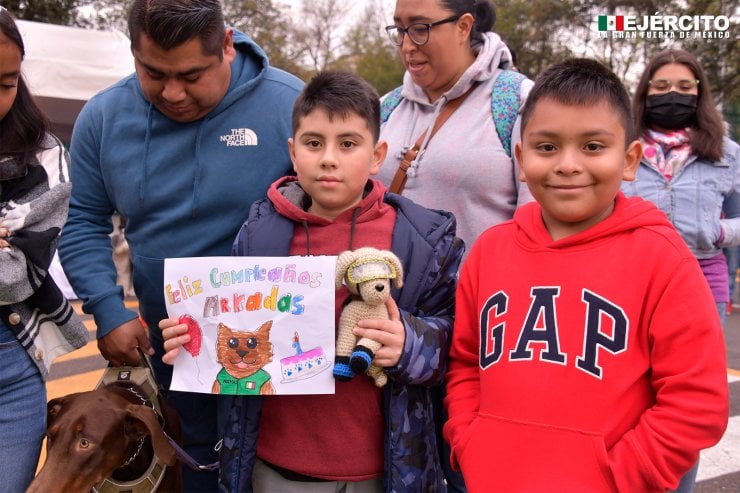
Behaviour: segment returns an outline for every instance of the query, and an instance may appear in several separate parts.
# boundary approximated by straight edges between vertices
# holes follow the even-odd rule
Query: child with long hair
[[[634,120],[644,149],[636,181],[622,185],[626,195],[637,195],[652,201],[666,213],[699,262],[711,288],[720,318],[724,321],[729,297],[729,281],[725,258],[721,248],[740,245],[740,147],[726,136],[722,116],[715,106],[708,79],[699,61],[691,53],[677,49],[661,51],[652,58],[640,79],[633,101]]]
[[[0,6],[0,492],[23,492],[34,476],[45,430],[46,410],[45,379],[52,361],[57,357],[84,345],[87,340],[87,331],[48,273],[62,226],[66,219],[70,189],[68,155],[60,141],[48,132],[48,122],[34,102],[21,74],[21,63],[25,54],[23,41],[16,24],[7,10]]]
[[[709,284],[720,319],[724,323],[730,296],[728,267],[722,248],[740,246],[740,146],[726,136],[722,115],[715,106],[708,78],[698,59],[686,50],[670,49],[658,53],[651,59],[640,79],[632,103],[634,121],[643,147],[643,154],[634,181],[621,185],[625,194],[639,196],[655,203],[668,217],[698,261],[705,278]],[[697,469],[696,465],[684,478],[675,493],[693,492]]]

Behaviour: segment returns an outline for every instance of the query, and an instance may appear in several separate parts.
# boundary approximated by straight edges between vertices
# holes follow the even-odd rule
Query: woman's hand
[[[164,363],[172,365],[179,354],[180,348],[183,344],[190,342],[191,338],[188,333],[188,326],[184,323],[179,323],[178,319],[174,318],[169,318],[160,320],[158,325],[161,330],[164,341],[164,347],[165,353],[162,358]]]
[[[390,297],[386,302],[390,318],[389,320],[377,319],[365,319],[358,321],[357,326],[353,329],[353,333],[359,337],[367,337],[383,345],[375,354],[373,363],[381,367],[389,368],[396,366],[400,359],[403,351],[405,340],[405,330],[403,322],[401,320],[400,312],[394,300]]]

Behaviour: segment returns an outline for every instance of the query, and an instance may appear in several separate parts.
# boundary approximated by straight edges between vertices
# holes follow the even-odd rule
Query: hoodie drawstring
[[[199,124],[196,136],[195,151],[195,158],[196,164],[194,172],[193,187],[192,208],[191,217],[195,218],[197,214],[198,203],[199,199],[199,188],[201,169],[201,141],[204,124],[208,121],[208,117],[204,121]]]
[[[354,250],[353,246],[356,223],[359,216],[362,210],[361,207],[356,207],[353,211],[353,215],[351,224],[349,246],[350,251]],[[305,232],[306,238],[306,256],[311,256],[310,245],[310,231],[308,223],[304,218],[301,223]]]
[[[353,245],[354,235],[355,231],[355,227],[357,219],[361,211],[361,207],[356,207],[353,212],[353,216],[351,225],[350,236],[349,249],[350,251],[354,250]]]
[[[307,222],[305,219],[301,221],[304,228],[306,236],[306,240],[307,248],[306,256],[310,256],[311,255],[310,250],[310,236],[309,227]]]

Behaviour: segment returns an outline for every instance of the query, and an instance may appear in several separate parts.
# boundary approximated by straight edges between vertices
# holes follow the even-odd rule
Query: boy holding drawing
[[[521,207],[510,222],[490,228],[476,241],[461,272],[445,402],[450,415],[443,432],[451,445],[453,464],[459,466],[470,491],[657,492],[676,487],[681,476],[696,462],[700,450],[718,442],[728,421],[725,349],[714,300],[696,260],[661,211],[641,198],[626,198],[620,191],[621,180],[633,180],[641,155],[640,142],[634,138],[629,98],[619,79],[599,62],[581,59],[563,62],[540,74],[522,110],[522,142],[515,147],[522,174],[537,202]]]
[[[316,395],[222,398],[224,435],[220,480],[225,491],[336,491],[345,484],[360,492],[403,491],[445,491],[435,440],[430,387],[440,383],[444,376],[453,318],[456,277],[464,246],[455,236],[455,220],[451,213],[428,210],[400,196],[388,194],[381,182],[368,178],[377,173],[386,155],[387,143],[379,141],[379,99],[375,90],[361,78],[349,73],[329,72],[316,75],[296,101],[293,112],[293,138],[288,141],[296,177],[285,177],[273,183],[266,198],[254,204],[234,243],[234,254],[252,256],[332,255],[366,246],[392,251],[401,259],[406,283],[389,301],[390,320],[368,319],[359,322],[354,334],[368,337],[382,344],[373,361],[385,370],[389,382],[381,389],[363,374],[347,382],[337,381],[334,395]],[[165,339],[165,362],[173,363],[180,346],[189,340],[185,326],[170,318],[160,323]],[[336,293],[335,319],[349,295],[345,286]]]

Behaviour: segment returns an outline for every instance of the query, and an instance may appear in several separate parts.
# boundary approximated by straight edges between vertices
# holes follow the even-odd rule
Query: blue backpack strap
[[[381,103],[380,108],[380,125],[384,124],[388,119],[393,111],[400,103],[402,99],[401,93],[402,91],[402,86],[399,86],[388,93]]]
[[[521,91],[521,82],[527,78],[523,74],[509,70],[504,70],[496,79],[492,87],[491,110],[497,133],[507,155],[511,158],[511,139],[513,128],[517,118],[520,105]],[[381,103],[380,108],[380,121],[381,125],[385,123],[391,114],[403,99],[401,95],[402,85],[388,93]]]
[[[521,93],[521,83],[527,77],[520,73],[509,70],[504,70],[496,79],[492,87],[491,109],[494,122],[500,140],[508,157],[511,157],[511,139],[514,126],[519,112]]]

